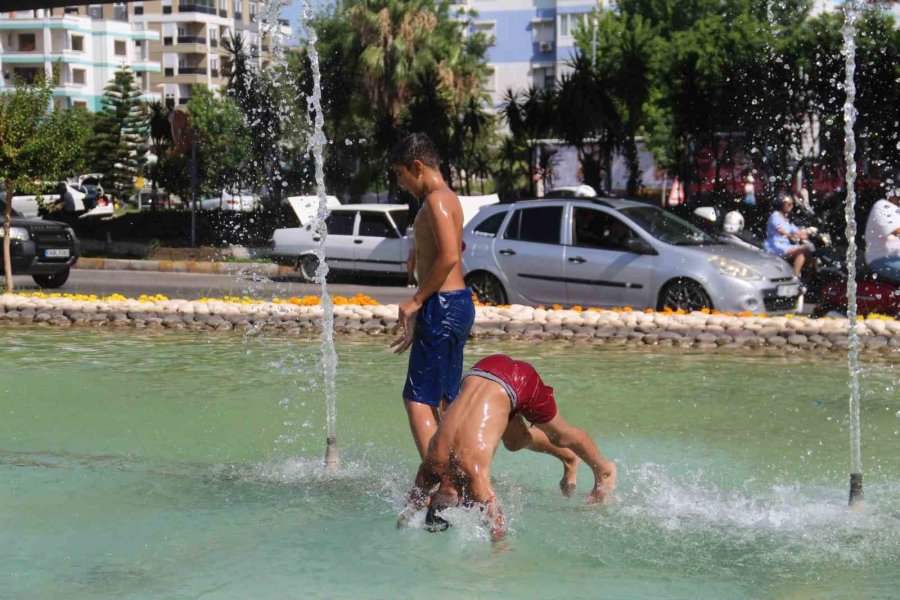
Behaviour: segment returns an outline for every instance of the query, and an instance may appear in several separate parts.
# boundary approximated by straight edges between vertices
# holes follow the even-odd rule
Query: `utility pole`
[[[191,201],[191,247],[194,248],[197,246],[196,233],[197,229],[196,216],[197,209],[196,192],[197,169],[196,158],[196,137],[195,132],[192,127],[191,132],[191,156],[190,179]]]
[[[597,51],[597,33],[598,29],[596,16],[592,20],[592,66],[596,69]]]

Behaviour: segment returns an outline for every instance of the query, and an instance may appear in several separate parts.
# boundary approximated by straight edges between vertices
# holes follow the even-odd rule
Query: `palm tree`
[[[535,164],[540,158],[544,140],[549,138],[554,134],[557,97],[554,88],[542,90],[532,86],[524,92],[518,92],[511,89],[507,90],[504,100],[503,114],[517,146],[521,146],[523,152],[527,152],[529,188],[532,194],[536,193]]]
[[[571,72],[561,78],[558,90],[556,130],[560,136],[576,149],[581,164],[584,182],[596,188],[601,184],[599,169],[604,165],[609,174],[609,159],[622,137],[623,126],[614,102],[608,92],[609,86],[599,78],[592,62],[583,53],[579,52],[568,62]],[[592,148],[596,148],[597,152],[588,152]]]

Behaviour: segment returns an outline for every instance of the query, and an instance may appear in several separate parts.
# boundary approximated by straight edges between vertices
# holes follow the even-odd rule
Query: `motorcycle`
[[[817,303],[821,301],[824,290],[833,284],[847,280],[847,270],[844,264],[843,253],[832,244],[831,236],[826,232],[820,219],[813,220],[807,215],[808,226],[803,229],[808,235],[808,242],[812,247],[816,260],[813,266],[807,267],[802,276],[802,281],[805,288],[804,299],[810,302]],[[764,251],[764,239],[746,230],[744,216],[739,210],[734,209],[724,213],[712,206],[700,206],[688,215],[690,222],[721,242]]]

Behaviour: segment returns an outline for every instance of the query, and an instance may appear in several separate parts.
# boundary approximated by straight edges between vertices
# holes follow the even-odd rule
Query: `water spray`
[[[845,59],[845,79],[844,86],[846,97],[843,110],[845,139],[844,152],[847,193],[845,205],[846,236],[848,243],[846,258],[848,271],[847,284],[847,316],[849,323],[849,340],[848,359],[850,398],[849,402],[850,456],[850,480],[849,503],[851,507],[862,503],[864,499],[861,453],[860,416],[860,393],[858,356],[860,340],[857,330],[856,238],[857,230],[855,215],[856,146],[854,128],[857,115],[855,104],[855,25],[859,12],[855,0],[845,3],[844,24],[841,29],[843,40],[843,52]]]
[[[307,47],[313,78],[313,92],[307,99],[309,110],[314,113],[314,132],[310,142],[315,160],[315,177],[318,208],[314,223],[314,229],[320,238],[318,246],[315,251],[318,263],[315,273],[315,281],[319,284],[321,292],[321,305],[323,309],[322,328],[322,361],[326,406],[326,417],[327,431],[325,457],[325,471],[333,471],[339,468],[336,431],[335,382],[338,361],[334,341],[334,306],[327,289],[328,266],[326,262],[324,248],[327,237],[327,229],[325,221],[329,213],[324,177],[323,149],[327,142],[323,129],[324,119],[321,102],[321,76],[319,66],[319,58],[316,46],[317,33],[310,23],[314,15],[313,8],[310,0],[304,0],[302,14],[303,24],[309,35]]]

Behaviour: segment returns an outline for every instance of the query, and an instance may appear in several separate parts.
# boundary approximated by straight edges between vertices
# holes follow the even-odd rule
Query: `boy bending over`
[[[437,513],[444,508],[461,504],[465,506],[479,505],[494,540],[500,540],[506,533],[502,511],[490,481],[490,469],[494,453],[502,440],[511,451],[533,446],[535,437],[545,435],[549,445],[570,450],[587,464],[594,473],[594,486],[588,497],[588,503],[602,502],[615,487],[616,469],[614,463],[601,455],[595,443],[587,433],[568,424],[558,412],[552,388],[544,384],[536,371],[530,364],[497,354],[479,361],[464,378],[459,395],[446,411],[422,461],[408,503],[397,524],[402,527],[415,512],[429,506],[428,524],[443,524]],[[519,416],[531,422],[536,429],[527,428]],[[429,497],[429,493],[437,484],[438,490]]]

